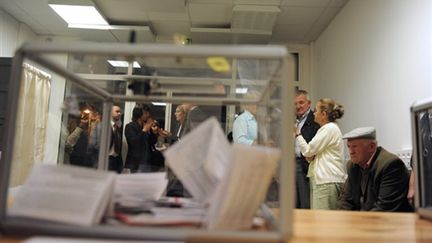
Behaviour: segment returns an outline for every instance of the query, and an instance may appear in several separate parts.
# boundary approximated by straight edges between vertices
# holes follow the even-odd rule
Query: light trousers
[[[337,209],[337,203],[343,184],[344,183],[334,183],[316,184],[315,177],[310,177],[310,191],[311,209],[322,209],[333,210]]]

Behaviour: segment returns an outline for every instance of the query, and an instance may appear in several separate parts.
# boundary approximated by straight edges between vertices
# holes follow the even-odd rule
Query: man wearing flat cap
[[[395,155],[378,146],[377,145],[375,128],[371,127],[361,127],[353,130],[343,136],[347,141],[350,158],[347,167],[348,178],[347,179],[340,197],[338,207],[344,210],[375,211],[393,211],[406,212],[413,210],[407,199],[409,176],[408,170],[402,161]]]

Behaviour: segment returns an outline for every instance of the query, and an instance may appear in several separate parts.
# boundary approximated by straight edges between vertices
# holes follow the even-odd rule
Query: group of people
[[[303,90],[297,90],[294,101],[296,116],[296,122],[294,127],[296,168],[296,207],[308,209],[333,209],[375,211],[413,211],[412,206],[407,199],[413,195],[408,195],[409,181],[409,173],[404,163],[397,156],[378,146],[375,128],[371,127],[363,127],[357,128],[343,135],[336,121],[344,116],[344,107],[332,99],[326,98],[318,100],[313,110],[307,91]],[[258,125],[256,119],[257,107],[253,105],[244,105],[242,114],[237,117],[233,126],[233,142],[249,145],[257,144],[257,130]],[[350,160],[346,162],[344,139],[347,144]]]
[[[121,107],[117,105],[112,106],[110,126],[111,126],[111,138],[109,148],[108,170],[114,171],[120,173],[125,169],[131,173],[142,172],[156,172],[165,170],[164,158],[158,146],[162,139],[162,145],[175,143],[206,119],[207,115],[196,105],[192,104],[181,104],[177,106],[174,114],[178,125],[174,132],[172,133],[161,128],[158,121],[153,119],[151,115],[150,106],[146,105],[138,105],[133,108],[131,121],[124,126],[124,136],[127,143],[127,153],[124,163],[122,157],[123,129],[121,115]],[[96,168],[98,164],[98,156],[101,143],[101,117],[95,108],[92,108],[83,110],[78,125],[72,129],[66,140],[66,146],[69,157],[69,164]],[[170,180],[167,191],[168,195],[175,196],[181,196],[188,195],[179,180],[173,175],[169,170]]]
[[[378,146],[375,128],[371,127],[363,127],[357,128],[343,135],[335,121],[344,115],[344,108],[332,99],[321,99],[316,103],[315,110],[311,110],[311,102],[306,91],[298,90],[295,97],[296,121],[294,128],[296,152],[296,208],[356,210],[367,211],[412,211],[412,206],[408,201],[409,173],[404,163],[397,156]],[[344,154],[344,139],[347,144],[350,160],[346,162]]]
[[[294,126],[296,166],[296,208],[361,210],[368,211],[411,211],[412,207],[407,198],[409,183],[409,173],[405,165],[397,156],[378,146],[375,129],[371,127],[363,127],[357,128],[343,135],[336,121],[344,116],[344,107],[332,99],[326,98],[318,100],[313,111],[307,91],[298,90],[294,101],[296,116],[296,122]],[[164,157],[156,148],[159,139],[170,140],[172,144],[180,139],[208,117],[198,106],[190,104],[182,104],[177,106],[174,114],[178,125],[177,129],[171,133],[160,128],[158,122],[151,117],[149,105],[136,106],[132,112],[132,121],[125,126],[124,133],[128,146],[125,164],[123,163],[121,153],[122,138],[121,107],[114,105],[111,112],[111,125],[112,129],[109,153],[108,169],[121,173],[124,167],[133,172],[152,172],[164,170]],[[89,118],[83,117],[80,123],[67,139],[67,143],[74,147],[70,156],[70,164],[94,167],[94,157],[99,149],[101,132],[100,122],[94,122],[101,118],[96,115],[90,127]],[[256,105],[244,105],[243,113],[236,118],[233,125],[233,142],[252,145],[257,143],[258,124],[255,118],[257,111]],[[187,192],[173,174],[169,171],[170,177],[167,193],[168,196],[188,196]],[[346,162],[344,140],[346,140],[350,161]]]

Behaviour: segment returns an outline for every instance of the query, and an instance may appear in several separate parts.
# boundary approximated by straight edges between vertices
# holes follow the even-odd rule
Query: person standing
[[[109,157],[108,169],[112,171],[116,171],[117,173],[121,173],[123,169],[123,162],[121,154],[122,144],[122,132],[121,109],[118,105],[114,105],[111,111],[111,125],[112,131],[110,144]]]
[[[294,103],[295,107],[296,121],[296,127],[306,142],[310,142],[320,127],[320,125],[314,121],[314,115],[311,109],[311,102],[308,95],[308,92],[304,90],[297,90]],[[296,208],[309,209],[310,207],[310,190],[309,179],[307,175],[309,164],[305,157],[301,154],[299,145],[296,139],[295,145],[296,163]]]
[[[243,111],[235,120],[233,124],[233,142],[248,145],[256,144],[257,142],[258,127],[257,122],[255,118],[257,110],[257,106],[253,104],[243,105]]]
[[[184,123],[184,128],[183,135],[184,135],[188,133],[194,129],[202,122],[206,119],[207,119],[208,115],[203,112],[196,104],[183,104],[187,111],[187,114],[186,119]]]
[[[79,124],[68,136],[66,140],[66,146],[70,152],[69,159],[71,165],[81,166],[86,167],[93,167],[87,152],[89,139],[88,127],[89,129],[89,115],[86,108],[86,110],[81,112]]]
[[[170,142],[171,144],[180,140],[183,135],[184,135],[185,127],[185,123],[187,115],[187,107],[184,105],[181,104],[177,106],[174,115],[176,120],[178,124],[176,131],[174,132],[170,138]]]
[[[123,169],[123,162],[121,154],[122,142],[122,133],[121,108],[117,105],[113,105],[111,111],[111,119],[110,123],[111,131],[111,137],[109,150],[108,155],[108,170],[114,171],[118,173],[121,173]],[[97,163],[98,154],[99,154],[101,134],[101,124],[102,123],[98,122],[95,128],[91,130],[89,141],[89,152],[92,156],[93,163]]]
[[[343,184],[346,178],[346,166],[344,160],[344,146],[342,138],[342,134],[338,126],[335,121],[343,116],[344,110],[342,106],[331,99],[325,98],[318,101],[316,105],[314,114],[315,120],[320,126],[317,132],[310,142],[308,143],[298,129],[296,129],[296,140],[303,156],[310,162],[307,176],[310,178],[310,200],[312,209],[337,209],[337,201]]]
[[[166,195],[170,197],[189,197],[190,194],[185,188],[179,179],[175,175],[172,170],[168,168],[168,180],[169,180],[166,191]],[[174,115],[177,122],[178,122],[178,126],[176,132],[172,135],[171,143],[175,142],[180,141],[185,131],[185,123],[187,116],[188,107],[184,104],[179,104],[176,108]]]
[[[234,143],[249,145],[257,144],[258,132],[258,124],[256,119],[258,108],[256,104],[249,103],[251,104],[246,104],[240,105],[243,111],[234,121],[232,134]],[[253,90],[244,95],[245,98],[254,99],[259,99],[261,94],[257,91]]]
[[[407,197],[409,186],[409,173],[404,163],[400,158],[377,145],[375,128],[371,127],[360,127],[349,132],[342,137],[347,140],[350,157],[347,167],[348,173],[348,178],[346,182],[338,204],[338,208],[344,210],[373,211],[390,211],[409,212],[413,211]]]
[[[127,142],[128,146],[128,150],[125,163],[125,168],[129,168],[132,173],[138,172],[140,170],[143,172],[151,172],[150,159],[150,132],[152,124],[153,123],[150,117],[150,108],[145,105],[142,107],[135,106],[132,112],[132,121],[125,126],[125,135]]]

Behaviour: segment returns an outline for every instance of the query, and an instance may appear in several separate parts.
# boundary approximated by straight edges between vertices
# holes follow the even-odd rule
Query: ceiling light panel
[[[107,22],[99,12],[93,2],[89,1],[78,1],[50,1],[49,6],[65,21],[71,26],[78,25],[86,25],[107,26],[108,24]]]

